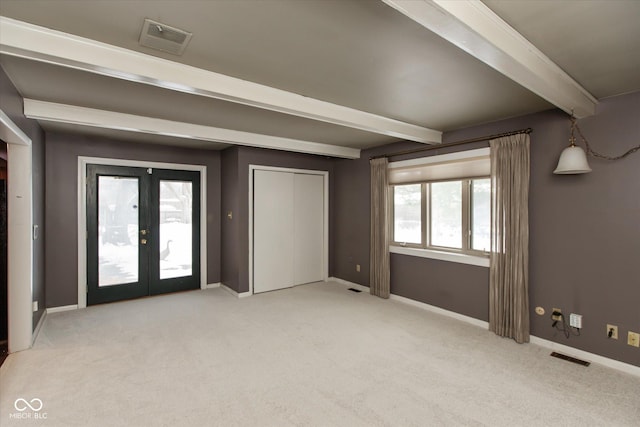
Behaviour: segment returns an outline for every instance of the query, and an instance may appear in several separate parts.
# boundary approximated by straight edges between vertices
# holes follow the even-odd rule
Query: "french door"
[[[99,165],[87,165],[87,305],[96,304],[183,290],[200,288],[200,173],[196,171],[187,171]]]

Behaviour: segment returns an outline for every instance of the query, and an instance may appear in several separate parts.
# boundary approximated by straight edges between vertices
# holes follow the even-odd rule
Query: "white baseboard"
[[[544,347],[554,351],[558,351],[564,354],[592,362],[636,376],[640,376],[640,367],[622,362],[585,351],[561,344],[537,337],[532,335],[530,338],[530,343]],[[487,322],[441,308],[397,295],[391,294],[390,299],[427,310],[435,313],[463,321],[487,330],[489,326]],[[369,291],[367,287],[338,278],[332,277],[327,280],[332,281],[346,286]]]
[[[389,299],[401,302],[405,304],[414,306],[438,314],[463,321],[482,328],[488,330],[489,325],[488,322],[484,321],[435,306],[393,294],[391,294]]]
[[[44,311],[38,322],[34,331],[32,335],[32,347],[35,342],[44,323],[48,310],[44,310]]]
[[[208,284],[205,285],[205,289],[211,289],[218,288],[222,285],[221,284],[220,282],[216,283]]]
[[[366,286],[347,281],[346,280],[334,277],[328,277],[327,282],[331,281],[334,282],[350,287],[369,293],[370,292],[370,288]]]
[[[577,358],[589,361],[636,376],[640,377],[640,367],[632,365],[602,356],[551,341],[535,336],[530,336],[530,343],[534,344]]]
[[[220,287],[224,289],[228,292],[232,294],[234,296],[238,298],[243,298],[253,295],[250,291],[239,293],[225,285],[226,284],[220,283]]]
[[[46,310],[47,314],[49,314],[59,312],[70,311],[78,309],[78,304],[73,304],[75,305],[70,305],[62,306],[47,308]]]

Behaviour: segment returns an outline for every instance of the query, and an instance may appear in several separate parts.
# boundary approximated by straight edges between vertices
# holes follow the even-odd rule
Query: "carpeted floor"
[[[596,365],[585,367],[549,357],[549,351],[534,345],[519,345],[474,326],[394,301],[377,299],[365,293],[354,293],[338,283],[320,283],[238,299],[221,289],[188,292],[105,305],[48,315],[33,350],[11,354],[0,369],[0,425],[111,426],[450,426],[636,426],[640,425],[640,378]]]

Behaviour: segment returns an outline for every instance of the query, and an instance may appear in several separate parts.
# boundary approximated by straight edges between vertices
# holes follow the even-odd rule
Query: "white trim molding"
[[[216,283],[207,284],[204,289],[213,289],[218,288],[222,285],[221,284],[220,282]]]
[[[587,360],[591,362],[629,374],[640,377],[640,367],[632,365],[568,346],[537,337],[532,335],[530,338],[530,344],[538,345],[553,351],[558,351],[570,356]],[[390,299],[435,313],[462,321],[486,330],[488,330],[489,326],[488,322],[428,304],[401,296],[391,294]],[[334,282],[365,291],[370,290],[367,287],[338,278],[330,277],[327,282]]]
[[[44,310],[41,317],[37,324],[35,329],[34,330],[32,338],[32,343],[31,345],[33,346],[44,324],[46,316],[47,316],[48,312],[47,310]]]
[[[431,129],[297,94],[149,55],[5,17],[0,17],[0,53],[149,85],[190,94],[218,99],[305,118],[423,143],[441,143],[441,132]]]
[[[243,292],[239,293],[229,287],[223,283],[221,283],[220,288],[221,288],[228,292],[232,295],[237,298],[243,298],[248,297],[252,295],[252,291]]]
[[[504,75],[568,113],[574,112],[577,118],[581,118],[595,114],[597,100],[556,64],[482,2],[475,0],[426,0],[422,1],[410,0],[382,0],[388,5]]]
[[[592,362],[636,376],[640,377],[640,367],[632,365],[612,359],[592,353],[572,347],[561,344],[531,335],[530,338],[530,343],[541,346],[553,351],[557,351],[570,356]]]
[[[254,290],[253,283],[253,222],[253,207],[254,192],[253,179],[254,171],[258,170],[282,172],[318,175],[323,176],[323,189],[324,187],[323,202],[324,209],[323,216],[323,239],[322,280],[327,280],[329,272],[329,171],[290,168],[276,167],[250,164],[248,181],[249,187],[248,213],[249,219],[248,223],[249,241],[249,293],[253,294]]]
[[[357,289],[364,292],[369,293],[370,293],[370,288],[366,286],[362,285],[342,279],[335,277],[329,277],[326,282],[335,282],[351,288]]]
[[[31,347],[33,339],[33,313],[32,309],[33,289],[33,217],[32,160],[32,141],[0,108],[0,136],[7,144],[7,160],[8,168],[7,191],[7,211],[8,245],[7,249],[8,331],[8,347],[9,353],[25,350]]]
[[[122,130],[132,132],[149,134],[220,143],[290,151],[295,152],[353,159],[360,157],[360,150],[351,148],[315,142],[246,132],[142,116],[76,106],[29,99],[24,99],[24,113],[26,117],[37,120],[72,124],[100,128]]]
[[[464,254],[429,249],[406,247],[391,245],[389,248],[390,253],[426,258],[458,263],[478,266],[483,267],[490,267],[490,259],[486,257]]]
[[[484,321],[435,306],[411,299],[393,294],[391,294],[389,299],[401,302],[405,304],[420,308],[437,314],[445,316],[468,323],[481,328],[488,330],[488,322]]]
[[[390,253],[440,260],[484,267],[490,267],[490,262],[489,257],[443,251],[430,248],[419,248],[400,246],[394,244],[389,246]],[[481,157],[490,156],[490,146],[483,148],[444,154],[393,162],[388,163],[388,169],[392,169],[442,164],[448,163]]]
[[[77,310],[79,308],[78,304],[75,304],[71,305],[60,306],[48,308],[47,307],[46,311],[48,314],[61,312]]]
[[[200,196],[201,200],[200,207],[200,289],[206,289],[207,285],[207,183],[207,167],[203,165],[194,165],[144,161],[92,157],[78,156],[77,188],[78,238],[78,308],[85,308],[87,303],[87,235],[86,212],[86,173],[88,164],[166,169],[200,171]]]
[[[12,144],[25,145],[30,146],[32,142],[30,138],[10,119],[2,109],[0,109],[0,139],[8,144]]]

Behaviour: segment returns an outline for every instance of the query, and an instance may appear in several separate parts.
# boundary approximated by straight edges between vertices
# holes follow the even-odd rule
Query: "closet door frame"
[[[248,268],[249,274],[249,294],[254,295],[253,260],[254,231],[253,224],[254,206],[253,202],[254,196],[254,184],[253,186],[254,171],[259,170],[294,173],[315,175],[319,175],[323,177],[323,204],[324,208],[323,217],[323,235],[322,268],[322,280],[326,281],[328,279],[329,261],[329,171],[327,171],[277,167],[249,164],[249,196],[249,207],[248,211],[249,217],[248,225],[249,231],[249,264]]]

